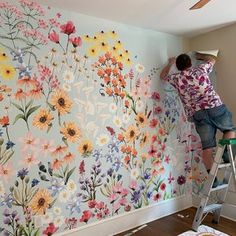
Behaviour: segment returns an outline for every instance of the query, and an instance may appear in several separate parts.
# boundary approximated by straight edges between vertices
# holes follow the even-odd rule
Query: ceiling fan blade
[[[199,1],[194,5],[190,8],[190,10],[194,10],[202,8],[204,6],[212,0],[201,0]]]

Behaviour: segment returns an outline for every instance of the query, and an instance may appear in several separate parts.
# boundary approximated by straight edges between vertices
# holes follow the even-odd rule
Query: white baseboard
[[[229,204],[225,203],[223,206],[222,213],[221,215],[224,217],[233,221],[236,221],[236,205]],[[193,205],[194,207],[198,207],[200,201],[199,197],[195,196],[192,197],[193,201]]]
[[[90,235],[103,236],[110,236],[136,227],[155,220],[169,215],[190,207],[192,206],[192,195],[184,195],[182,196],[168,200],[135,210],[115,216],[93,223],[68,231],[61,233],[55,234],[55,236],[86,236]]]

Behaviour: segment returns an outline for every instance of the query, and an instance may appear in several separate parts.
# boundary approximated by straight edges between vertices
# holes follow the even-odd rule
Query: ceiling
[[[56,7],[88,15],[120,22],[127,24],[159,31],[177,35],[180,35],[190,37],[210,31],[236,22],[236,0],[212,0],[200,10],[196,10],[190,11],[189,8],[199,0],[65,0],[37,0],[41,3],[52,7]]]

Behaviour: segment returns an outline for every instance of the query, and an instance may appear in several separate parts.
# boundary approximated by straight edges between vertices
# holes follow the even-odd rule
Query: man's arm
[[[199,60],[203,60],[205,62],[210,62],[214,65],[216,61],[216,57],[212,55],[197,53],[196,54],[196,59]]]
[[[160,76],[161,79],[165,80],[165,79],[169,73],[172,65],[174,64],[176,60],[175,57],[170,58],[168,59],[168,63],[162,70]]]

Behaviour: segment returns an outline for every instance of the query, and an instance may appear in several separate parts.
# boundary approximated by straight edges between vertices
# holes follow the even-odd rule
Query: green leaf
[[[39,105],[37,106],[35,106],[29,109],[26,115],[26,119],[27,121],[28,117],[40,107],[42,106]]]
[[[57,173],[53,173],[53,176],[60,178],[65,178],[63,176]]]
[[[20,119],[21,119],[25,120],[25,116],[22,114],[18,114],[15,118],[14,123],[13,121],[13,125]]]
[[[65,181],[65,185],[66,185],[70,177],[73,173],[76,167],[75,167],[71,169],[67,174]]]
[[[40,229],[38,228],[35,233],[34,232],[32,236],[40,236]]]
[[[16,108],[24,113],[24,109],[19,105],[13,102],[10,103],[16,107]]]
[[[33,103],[33,99],[29,101],[25,108],[26,111]]]
[[[69,167],[68,163],[64,171],[63,172],[64,176],[65,176],[69,168]]]

